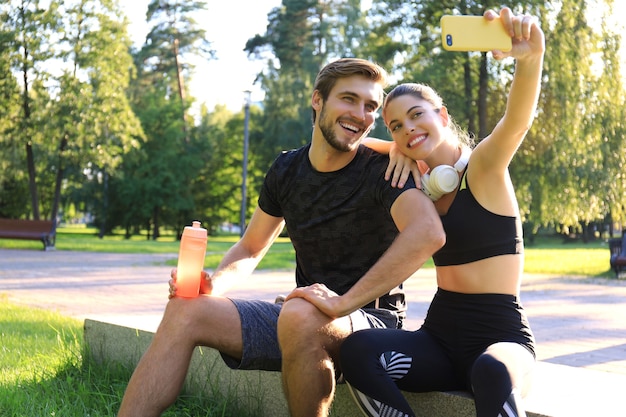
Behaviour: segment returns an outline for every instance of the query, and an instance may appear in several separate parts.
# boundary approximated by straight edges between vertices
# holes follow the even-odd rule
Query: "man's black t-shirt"
[[[354,159],[343,169],[332,172],[318,172],[312,166],[308,156],[310,144],[298,149],[285,152],[278,156],[267,174],[259,198],[259,207],[268,215],[285,218],[287,230],[296,252],[296,283],[299,287],[321,282],[338,294],[343,294],[361,278],[389,247],[398,233],[389,210],[396,199],[403,192],[416,186],[411,177],[403,189],[394,188],[383,178],[390,158],[361,145]],[[392,291],[393,295],[383,297],[367,306],[384,308],[398,312],[403,318],[406,308],[403,291],[399,288]]]

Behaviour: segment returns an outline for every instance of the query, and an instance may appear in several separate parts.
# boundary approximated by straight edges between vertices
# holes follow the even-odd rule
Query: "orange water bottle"
[[[191,226],[185,226],[181,239],[177,269],[176,291],[177,296],[189,298],[198,297],[199,291],[203,267],[206,254],[207,236],[207,230],[201,227],[200,221],[193,221]]]

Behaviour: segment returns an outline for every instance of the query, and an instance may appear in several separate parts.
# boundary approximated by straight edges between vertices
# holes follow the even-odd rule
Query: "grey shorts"
[[[241,361],[221,353],[222,357],[227,366],[233,369],[255,369],[273,371],[281,371],[281,354],[277,338],[277,321],[282,305],[258,300],[251,300],[231,299],[239,312],[242,328],[243,352]],[[353,312],[350,316],[353,331],[369,328],[398,328],[402,325],[397,314],[392,311],[381,309],[362,309]]]

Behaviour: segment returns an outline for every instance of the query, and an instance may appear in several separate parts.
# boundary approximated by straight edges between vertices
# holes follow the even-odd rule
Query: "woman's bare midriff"
[[[466,264],[458,265],[437,267],[437,282],[439,287],[445,290],[454,292],[478,294],[487,293],[519,295],[523,269],[523,255],[501,255]]]

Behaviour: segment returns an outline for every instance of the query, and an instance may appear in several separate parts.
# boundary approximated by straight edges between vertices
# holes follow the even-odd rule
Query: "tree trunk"
[[[56,230],[56,219],[58,218],[58,214],[60,202],[61,187],[64,174],[63,159],[63,154],[67,146],[68,141],[67,138],[67,134],[65,134],[61,140],[59,148],[58,166],[55,183],[55,188],[53,200],[53,204],[51,214],[51,218]]]
[[[29,188],[31,196],[31,200],[33,219],[35,220],[39,220],[40,216],[38,194],[36,182],[36,177],[34,159],[33,151],[31,142],[28,140],[26,145],[27,163],[28,170],[29,176]]]
[[[469,53],[465,53],[465,57],[463,66],[464,68],[464,74],[465,96],[466,103],[465,110],[466,117],[468,129],[468,132],[472,133],[476,133],[474,114],[474,110],[473,112],[474,105],[472,89],[471,68],[471,65]]]
[[[183,125],[183,129],[185,140],[188,144],[189,140],[187,129],[185,114],[185,104],[184,97],[185,99],[184,90],[184,80],[182,71],[181,66],[179,60],[179,40],[174,38],[173,48],[174,46],[174,56],[177,74],[177,80],[178,84],[179,96],[181,104],[182,119]]]
[[[102,209],[102,213],[100,225],[100,230],[99,234],[100,238],[104,237],[107,231],[108,223],[108,172],[105,166],[102,170],[103,176],[103,194]]]
[[[480,59],[479,78],[478,105],[478,116],[479,124],[478,137],[482,138],[486,137],[488,133],[487,118],[487,107],[488,83],[489,75],[487,69],[487,54],[483,52]]]
[[[36,174],[32,144],[31,140],[29,136],[26,140],[26,150],[27,168],[29,176],[29,188],[31,196],[31,200],[33,219],[38,221],[40,218],[39,204],[36,180]],[[22,104],[24,115],[24,121],[23,126],[29,126],[31,113],[30,106],[29,92],[28,88],[29,84],[28,77],[28,68],[26,67],[28,60],[29,52],[27,48],[24,48],[24,65],[22,69],[24,87]],[[23,130],[28,137],[32,129],[28,129]]]
[[[159,236],[159,216],[160,212],[159,207],[155,206],[153,212],[153,228],[152,239],[156,241]]]

